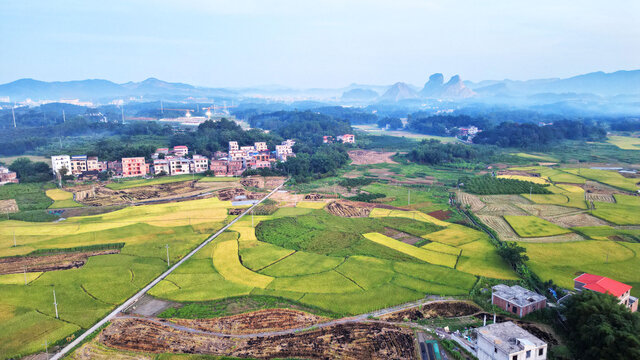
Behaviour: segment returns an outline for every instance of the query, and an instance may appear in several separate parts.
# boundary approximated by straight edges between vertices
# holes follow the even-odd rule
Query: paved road
[[[263,198],[229,223],[207,239],[176,263],[146,286],[141,290],[115,309],[105,317],[69,344],[62,349],[51,358],[53,360],[60,359],[68,353],[72,349],[83,341],[87,337],[113,318],[119,313],[133,304],[154,286],[170,274],[187,260],[229,228],[231,226],[240,219],[252,209],[271,196],[285,184],[276,187],[276,188]]]

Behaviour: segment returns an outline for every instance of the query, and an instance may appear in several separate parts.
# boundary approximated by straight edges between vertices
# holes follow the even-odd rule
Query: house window
[[[517,313],[517,307],[514,306],[512,309],[513,314],[514,313]]]
[[[512,358],[512,360],[517,360],[518,359],[518,355],[513,355]]]
[[[526,352],[526,358],[530,358],[531,356],[531,350],[527,351]]]
[[[497,349],[498,348],[494,347],[494,353],[497,353]]]
[[[544,353],[544,348],[540,348],[538,354],[540,356],[542,356]]]

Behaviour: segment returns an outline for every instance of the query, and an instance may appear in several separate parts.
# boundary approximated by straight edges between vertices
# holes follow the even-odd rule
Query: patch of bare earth
[[[120,253],[120,249],[109,249],[103,250],[87,252],[79,252],[50,255],[36,256],[25,256],[0,258],[0,274],[9,274],[22,273],[23,271],[32,272],[40,272],[78,268],[84,265],[87,260],[90,256],[94,256]]]
[[[145,319],[117,318],[100,334],[100,341],[107,346],[128,351],[184,353],[219,355],[239,357],[268,358],[354,359],[415,359],[414,340],[412,330],[390,325],[375,323],[364,323],[337,325],[298,333],[260,337],[222,337],[207,333],[189,331],[185,329],[178,329],[156,321]]]
[[[297,328],[305,328],[319,323],[328,321],[328,319],[308,313],[296,310],[286,309],[264,309],[257,311],[225,317],[208,319],[172,319],[171,321],[183,326],[209,332],[214,332],[228,334],[248,334],[292,329]]]
[[[382,233],[387,236],[408,244],[413,245],[423,240],[422,238],[400,231],[391,228],[385,227],[385,231]]]
[[[348,153],[353,165],[364,165],[384,163],[396,164],[397,163],[390,158],[396,153],[394,152],[381,152],[369,150],[352,150],[348,152]]]
[[[591,215],[586,213],[557,217],[549,219],[548,220],[558,225],[566,228],[588,226],[596,226],[609,225],[607,222]]]
[[[368,217],[370,213],[371,209],[363,207],[358,207],[347,202],[343,201],[335,201],[328,204],[325,208],[326,211],[333,215],[344,217]]]
[[[19,209],[15,199],[9,199],[7,200],[0,200],[0,213],[4,214],[9,213],[14,213],[19,211]]]
[[[398,322],[407,320],[412,321],[423,319],[427,319],[443,317],[447,318],[473,315],[482,311],[482,309],[476,305],[470,302],[460,301],[444,301],[440,302],[432,302],[416,308],[408,309],[386,315],[381,318],[384,320]]]

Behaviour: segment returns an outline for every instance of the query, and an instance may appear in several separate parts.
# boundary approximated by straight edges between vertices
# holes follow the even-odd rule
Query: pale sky
[[[168,0],[122,1],[58,0],[52,1],[0,0],[0,84],[25,77],[48,81],[100,78],[118,82],[139,81],[148,77],[212,87],[276,84],[298,87],[342,87],[351,83],[390,84],[400,81],[422,86],[432,72],[442,72],[447,79],[455,73],[468,80],[566,77],[589,72],[640,69],[640,1],[545,0],[531,1],[505,0],[313,0],[228,0]]]

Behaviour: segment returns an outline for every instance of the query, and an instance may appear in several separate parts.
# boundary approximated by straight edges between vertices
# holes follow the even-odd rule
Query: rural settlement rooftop
[[[479,328],[478,331],[484,338],[493,343],[495,347],[502,349],[507,354],[512,354],[523,350],[525,345],[539,347],[545,345],[545,342],[536,337],[512,322],[504,322],[502,323],[495,323]]]
[[[500,284],[492,287],[493,294],[503,299],[519,306],[522,307],[547,299],[541,295],[517,285],[512,286],[510,287],[504,284]]]
[[[594,291],[606,294],[610,294],[617,297],[621,296],[632,288],[632,286],[628,285],[606,277],[585,273],[576,278],[573,280],[585,284],[583,288]]]

